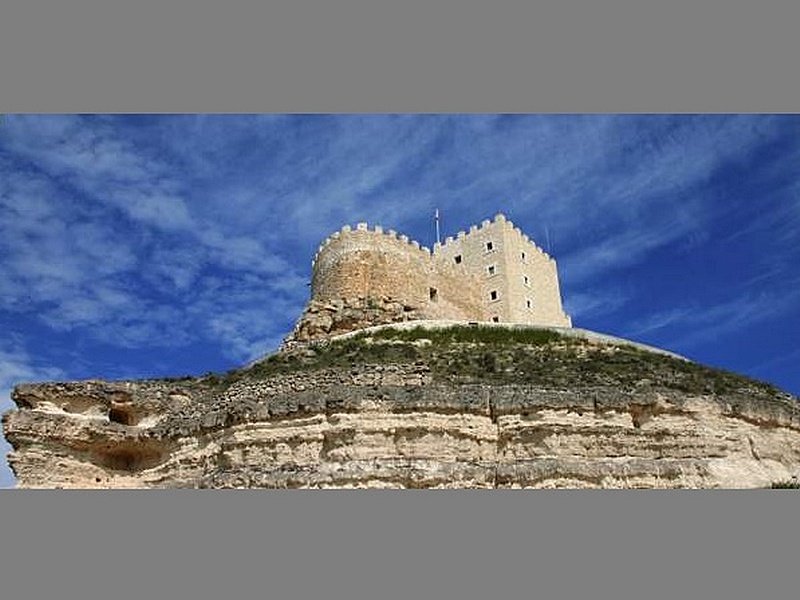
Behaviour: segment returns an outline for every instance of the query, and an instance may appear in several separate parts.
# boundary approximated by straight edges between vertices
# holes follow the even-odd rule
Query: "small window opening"
[[[525,286],[529,286],[529,279],[527,275],[523,275],[523,282]]]
[[[455,264],[461,264],[462,262],[462,255],[456,255],[454,258]]]
[[[488,251],[492,251],[493,249],[493,242],[489,241],[490,242],[486,242],[486,250]]]
[[[438,292],[437,288],[430,287],[429,292],[430,299],[433,303],[438,301]]]
[[[492,319],[492,321],[496,323],[499,322],[499,317],[497,316],[493,316]]]
[[[532,308],[532,303],[530,299],[527,299],[526,302],[526,306],[528,309]]]
[[[491,265],[487,267],[488,273],[488,275],[493,276],[491,275],[495,275],[496,271],[496,269],[495,265]]]
[[[524,262],[526,259],[526,254],[527,253],[523,252],[521,254],[521,258]]]
[[[496,290],[492,290],[490,293],[490,296],[491,300],[497,300],[498,296],[498,292]]]

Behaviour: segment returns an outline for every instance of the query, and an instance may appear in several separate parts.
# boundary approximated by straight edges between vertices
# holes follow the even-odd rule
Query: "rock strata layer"
[[[246,369],[218,376],[169,380],[97,381],[19,385],[11,395],[18,408],[3,415],[3,427],[13,449],[8,459],[21,487],[68,488],[352,488],[759,488],[800,475],[800,409],[795,398],[752,380],[631,347],[564,339],[549,333],[538,339],[488,339],[477,333],[447,338],[424,332],[383,333],[282,351]]]

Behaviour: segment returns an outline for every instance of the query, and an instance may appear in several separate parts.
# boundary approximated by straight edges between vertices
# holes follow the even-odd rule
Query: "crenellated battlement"
[[[572,322],[562,309],[555,261],[501,213],[492,220],[485,220],[434,245],[433,251],[405,235],[377,224],[371,226],[366,222],[345,225],[322,242],[312,260],[312,299],[316,304],[337,301],[358,302],[367,299],[390,299],[405,306],[408,318],[511,322],[570,327]]]
[[[513,231],[516,236],[522,239],[525,243],[529,243],[532,247],[544,252],[525,233],[510,220],[508,220],[502,213],[498,213],[493,220],[485,220],[479,225],[474,225],[470,227],[469,231],[460,231],[454,236],[449,236],[439,246],[444,247],[456,241],[464,241],[477,234],[504,230]]]
[[[345,224],[339,231],[333,233],[321,243],[312,260],[312,268],[317,262],[321,254],[332,245],[337,243],[350,245],[350,244],[362,246],[372,244],[379,246],[387,243],[394,243],[398,250],[418,251],[430,256],[431,250],[418,242],[391,229],[385,231],[381,225],[375,224],[371,230],[367,222],[360,222],[354,227]]]

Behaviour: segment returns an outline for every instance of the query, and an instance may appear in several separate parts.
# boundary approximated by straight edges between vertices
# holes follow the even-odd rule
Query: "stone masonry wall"
[[[380,227],[371,232],[362,222],[354,231],[347,225],[339,232],[332,235],[321,247],[313,263],[312,276],[312,300],[323,301],[389,296],[416,308],[423,306],[427,303],[429,293],[428,284],[431,275],[430,252],[404,237],[399,237],[393,232],[384,233]]]

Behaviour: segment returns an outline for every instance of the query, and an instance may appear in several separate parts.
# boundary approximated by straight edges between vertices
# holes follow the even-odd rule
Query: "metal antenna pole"
[[[435,211],[435,217],[436,239],[436,243],[440,245],[440,229],[439,212],[438,207]]]

